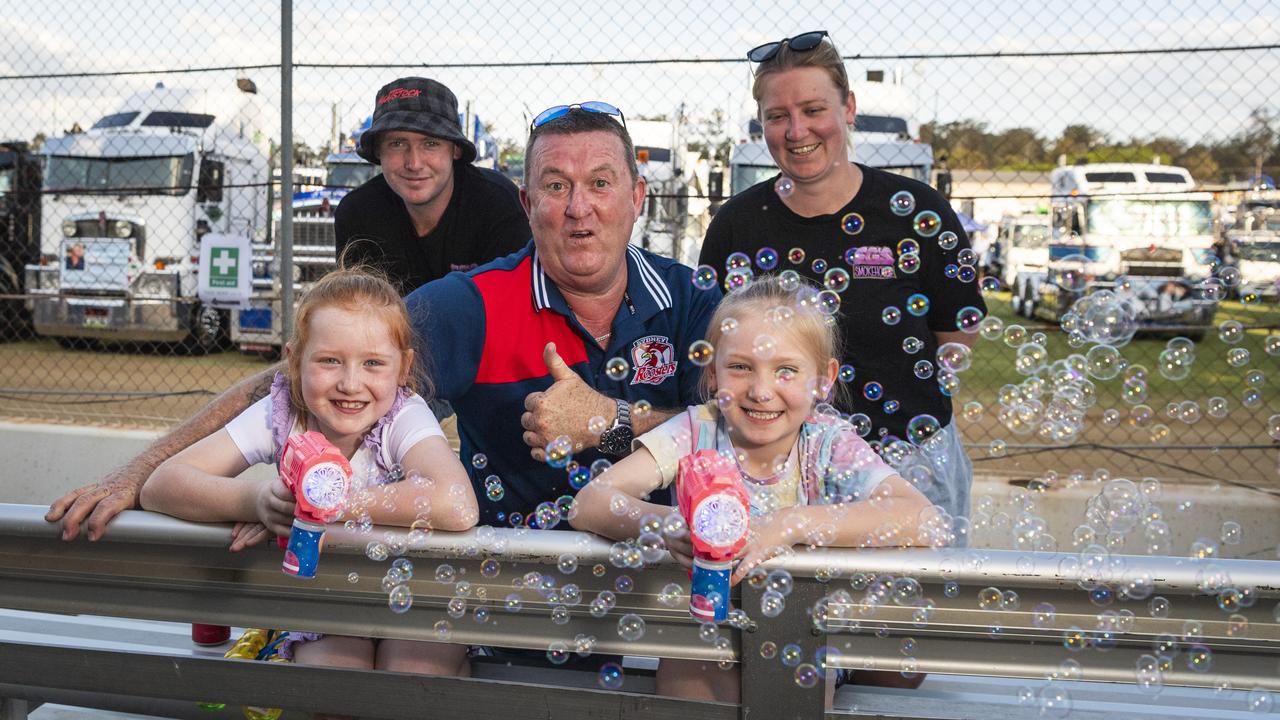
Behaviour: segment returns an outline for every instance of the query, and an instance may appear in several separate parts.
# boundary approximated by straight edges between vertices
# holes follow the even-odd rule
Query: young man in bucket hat
[[[476,156],[475,146],[466,138],[460,125],[455,96],[446,86],[430,78],[410,77],[395,80],[377,91],[371,126],[361,135],[357,152],[363,158],[382,167],[383,172],[349,193],[335,211],[336,256],[381,268],[405,295],[423,284],[457,270],[466,270],[521,249],[530,239],[529,225],[514,184],[500,173],[470,165]]]

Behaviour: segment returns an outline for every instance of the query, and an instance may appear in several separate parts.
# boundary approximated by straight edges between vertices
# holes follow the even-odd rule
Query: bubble
[[[768,660],[772,660],[777,654],[777,645],[772,641],[766,641],[761,644],[759,652],[762,658]]]
[[[939,346],[936,356],[939,367],[943,368],[952,372],[963,372],[971,368],[972,358],[972,352],[969,347],[961,343],[949,342]]]
[[[618,663],[612,662],[607,662],[601,666],[598,675],[597,681],[600,687],[609,690],[618,690],[622,688],[624,683],[624,672],[622,667]]]
[[[413,598],[412,592],[407,584],[399,584],[392,588],[388,596],[388,604],[391,611],[397,614],[402,614],[412,608]]]
[[[783,595],[775,590],[769,589],[764,592],[761,597],[761,613],[766,617],[774,618],[780,615],[785,607],[785,599]]]
[[[1267,354],[1273,356],[1280,356],[1280,334],[1268,334],[1264,341],[1264,349]]]
[[[1198,673],[1204,673],[1209,671],[1212,667],[1213,661],[1212,652],[1208,647],[1198,644],[1193,644],[1188,648],[1186,656],[1187,667],[1191,670]]]
[[[1219,280],[1221,280],[1222,284],[1229,288],[1234,288],[1239,285],[1241,278],[1241,274],[1239,269],[1233,266],[1227,266],[1225,265],[1218,268],[1216,274]]]
[[[827,263],[823,258],[818,258],[813,260],[810,267],[815,274],[821,274],[825,272],[827,268]]]
[[[692,275],[692,283],[694,287],[700,290],[710,290],[716,287],[718,279],[717,270],[706,264],[697,266]]]
[[[902,317],[902,313],[900,309],[894,306],[887,306],[882,311],[881,320],[887,325],[895,325],[899,323]]]
[[[1119,350],[1109,345],[1096,345],[1087,351],[1085,357],[1089,376],[1101,380],[1111,380],[1121,372],[1121,363],[1122,359]]]
[[[814,665],[807,663],[802,663],[795,668],[794,677],[796,685],[802,688],[809,689],[816,687],[821,676],[821,674]]]
[[[1066,291],[1076,293],[1083,291],[1089,280],[1088,269],[1089,260],[1086,256],[1079,254],[1070,254],[1056,261],[1058,268],[1048,276],[1051,282]]]
[[[548,644],[547,653],[548,660],[554,665],[563,665],[569,658],[569,651],[568,646],[565,642],[557,640]]]
[[[1087,635],[1078,627],[1073,625],[1062,634],[1062,642],[1065,649],[1071,652],[1077,652],[1085,648],[1087,644]]]
[[[1035,627],[1043,629],[1053,628],[1056,624],[1056,607],[1050,603],[1039,603],[1033,609],[1033,623]]]
[[[988,453],[990,457],[1004,457],[1007,452],[1007,445],[1006,441],[999,439],[991,441],[988,448]]]
[[[626,360],[619,357],[615,357],[607,361],[605,370],[607,375],[611,380],[618,381],[624,380],[630,368]]]
[[[754,274],[748,266],[747,268],[738,268],[727,272],[723,283],[724,291],[729,292],[746,287],[753,280]]]
[[[548,465],[554,468],[565,468],[572,459],[573,449],[572,441],[568,437],[563,435],[554,439],[545,446],[546,461]]]
[[[926,360],[916,360],[915,365],[911,366],[911,372],[915,373],[915,377],[925,380],[933,377],[933,364]]]
[[[937,434],[941,429],[940,423],[933,415],[922,414],[912,418],[908,423],[907,430],[908,439],[915,445],[923,445]]]
[[[914,316],[919,317],[926,315],[929,309],[930,305],[928,297],[918,292],[907,297],[906,308],[908,312]]]
[[[843,216],[840,223],[842,231],[848,235],[853,236],[859,234],[864,228],[865,223],[863,216],[855,212],[850,212]]]
[[[944,266],[943,273],[946,278],[953,279],[957,277],[959,272],[959,265],[952,263],[950,263]]]
[[[856,370],[852,365],[844,364],[839,367],[837,374],[838,381],[842,383],[847,383],[852,381],[856,376]]]
[[[1218,336],[1221,341],[1228,344],[1237,344],[1244,338],[1244,327],[1242,323],[1234,320],[1228,320],[1221,323],[1218,328]]]
[[[1011,324],[1004,328],[1003,339],[1007,347],[1016,348],[1025,343],[1028,335],[1026,328],[1019,324]]]
[[[1248,349],[1244,348],[1231,348],[1227,354],[1227,363],[1233,367],[1242,367],[1248,364],[1250,360],[1250,353]]]
[[[873,381],[865,384],[863,388],[863,396],[868,400],[877,402],[883,394],[883,387],[878,383]]]
[[[925,343],[917,337],[909,336],[903,339],[902,344],[903,351],[908,354],[915,354],[919,352],[924,348]]]
[[[781,651],[781,660],[782,664],[788,667],[794,667],[798,666],[804,657],[803,649],[797,644],[791,643],[784,646]]]
[[[1171,608],[1170,602],[1162,596],[1156,596],[1151,598],[1148,604],[1149,613],[1152,617],[1159,618],[1168,618]]]
[[[897,263],[898,269],[905,274],[913,274],[918,271],[921,265],[921,260],[918,253],[910,252],[899,256]]]
[[[814,308],[821,314],[825,316],[834,316],[839,310],[841,303],[841,298],[837,293],[831,290],[823,290],[816,295],[814,301]]]
[[[1249,712],[1256,713],[1271,713],[1274,707],[1274,702],[1272,694],[1268,691],[1260,687],[1254,687],[1249,691],[1246,701],[1246,706]]]
[[[913,212],[916,206],[916,199],[909,191],[903,190],[894,194],[890,199],[890,209],[896,215],[901,216],[905,216]]]
[[[982,278],[980,285],[981,292],[985,294],[990,294],[998,292],[1001,290],[1001,283],[995,276],[987,275]]]
[[[645,635],[646,624],[644,619],[638,615],[633,613],[628,613],[620,618],[618,622],[617,629],[618,635],[624,640],[631,642],[638,640]]]
[[[762,334],[754,338],[752,346],[752,351],[755,356],[761,359],[766,360],[772,358],[776,351],[776,340],[772,335]]]
[[[979,326],[984,316],[983,312],[977,308],[972,306],[966,306],[956,313],[956,321],[957,329],[963,332],[971,334],[978,332]]]
[[[721,331],[723,335],[732,335],[737,331],[739,324],[736,318],[729,317],[731,318],[725,318],[721,323]]]
[[[488,457],[483,453],[477,453],[473,455],[471,462],[473,467],[477,469],[483,469],[487,467],[488,463]]]
[[[1222,524],[1220,532],[1220,538],[1223,543],[1230,545],[1237,545],[1241,542],[1243,535],[1242,526],[1237,522],[1228,520]]]
[[[849,288],[850,281],[850,275],[848,271],[842,268],[835,267],[826,271],[823,281],[824,288],[833,292],[842,293]]]
[[[388,559],[390,552],[386,544],[381,542],[374,541],[367,544],[365,551],[366,556],[370,559],[376,562],[382,562]]]
[[[698,340],[690,345],[688,352],[688,359],[695,365],[699,367],[704,367],[712,362],[714,354],[714,350],[711,344],[705,340]]]
[[[726,258],[725,267],[727,271],[729,271],[746,268],[750,268],[751,262],[750,258],[744,253],[740,252],[733,252]]]
[[[768,247],[761,247],[763,248],[755,251],[755,266],[765,272],[778,267],[778,251]]]

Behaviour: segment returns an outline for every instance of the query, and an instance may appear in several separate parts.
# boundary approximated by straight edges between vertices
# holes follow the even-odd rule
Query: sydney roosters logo
[[[656,385],[675,374],[677,366],[674,356],[674,349],[667,337],[654,335],[641,338],[634,342],[631,349],[632,365],[635,371],[631,384],[645,384]]]
[[[381,105],[391,101],[400,99],[420,96],[422,92],[421,89],[395,88],[377,100],[377,104]]]

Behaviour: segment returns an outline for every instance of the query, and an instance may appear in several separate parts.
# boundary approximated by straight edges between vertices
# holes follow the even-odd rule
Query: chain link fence
[[[985,328],[954,397],[978,472],[1007,472],[1031,482],[1092,478],[1101,468],[1124,476],[1174,476],[1243,483],[1277,493],[1277,280],[1280,268],[1280,197],[1267,188],[1280,167],[1280,9],[1246,2],[985,4],[979,8],[921,3],[629,6],[490,4],[324,3],[293,7],[290,32],[282,32],[281,7],[263,2],[98,4],[57,0],[7,13],[0,79],[6,110],[0,118],[0,336],[0,416],[35,421],[165,428],[237,379],[261,370],[279,349],[281,291],[321,275],[333,263],[332,207],[376,170],[353,154],[352,139],[372,110],[374,90],[397,76],[428,75],[453,88],[483,163],[521,181],[523,141],[532,115],[554,104],[604,99],[624,109],[653,183],[634,241],[692,263],[710,216],[721,199],[774,171],[747,151],[758,142],[746,49],[814,28],[827,30],[844,55],[859,101],[859,146],[925,149],[894,169],[937,184],[972,222],[976,265],[991,281],[987,301],[1004,326]],[[1072,326],[1085,310],[1028,282],[1054,230],[1105,221],[1051,200],[1054,168],[1080,163],[1151,163],[1186,168],[1196,186],[1195,207],[1170,211],[1207,234],[1200,278],[1177,269],[1148,301],[1186,302],[1211,311],[1124,343],[1112,365],[1099,366]],[[238,234],[251,240],[254,307],[230,311],[197,300],[201,236]],[[292,236],[280,234],[282,116],[292,134]],[[292,43],[291,107],[282,107],[281,38]],[[1083,397],[1054,395],[1065,375],[1090,380]],[[1042,331],[1043,355],[1028,366],[1019,347]],[[1174,336],[1196,339],[1179,362],[1166,352]],[[277,252],[291,240],[295,270],[282,277]]]

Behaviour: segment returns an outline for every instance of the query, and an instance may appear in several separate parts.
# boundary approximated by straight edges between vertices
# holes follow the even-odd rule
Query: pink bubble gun
[[[326,524],[335,520],[345,507],[351,488],[352,468],[342,453],[319,432],[312,431],[290,437],[284,448],[279,466],[280,479],[295,496],[295,516],[285,550],[282,571],[286,574],[309,579],[314,578],[323,541]]]
[[[701,449],[680,460],[677,488],[678,507],[688,526],[694,552],[694,562],[691,574],[690,613],[696,619],[704,621],[723,621],[727,619],[730,580],[734,558],[747,542],[750,503],[737,464],[711,449]],[[697,431],[695,426],[692,446],[697,448]]]

